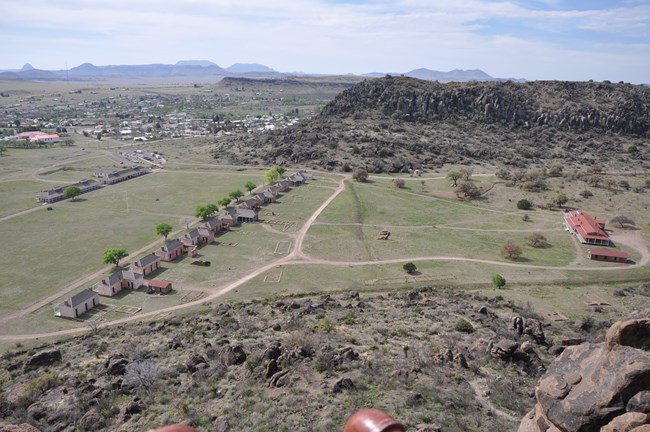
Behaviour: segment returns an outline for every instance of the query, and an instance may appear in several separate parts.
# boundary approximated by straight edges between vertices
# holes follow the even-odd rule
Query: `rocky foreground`
[[[0,360],[0,431],[141,431],[167,424],[188,424],[202,431],[341,431],[347,418],[359,408],[370,406],[385,410],[414,431],[515,431],[521,418],[538,428],[520,430],[595,430],[593,405],[607,422],[645,406],[649,372],[647,344],[637,348],[627,343],[628,325],[620,328],[619,344],[609,348],[594,344],[611,322],[595,320],[548,324],[526,307],[503,300],[500,296],[489,298],[448,289],[425,287],[405,292],[377,295],[350,293],[209,306],[203,314],[106,329],[32,349],[18,347],[3,354]],[[599,396],[617,377],[626,377],[627,388]],[[598,395],[584,402],[569,403],[583,386]],[[574,419],[583,418],[588,426],[578,429]],[[543,374],[544,378],[534,393],[535,383]],[[591,357],[595,349],[604,360]]]

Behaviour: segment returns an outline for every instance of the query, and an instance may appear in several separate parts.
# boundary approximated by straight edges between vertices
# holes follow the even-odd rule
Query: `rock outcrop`
[[[59,349],[48,349],[37,352],[33,355],[26,361],[23,369],[26,372],[36,369],[43,366],[48,366],[61,361],[62,357],[61,353]]]
[[[647,339],[650,331],[650,318],[616,322],[609,330],[604,343],[598,344],[586,343],[567,347],[549,367],[547,372],[539,381],[535,391],[537,404],[521,422],[518,432],[533,432],[560,431],[583,432],[599,431],[610,432],[619,431],[640,432],[645,431],[650,423],[650,353]]]

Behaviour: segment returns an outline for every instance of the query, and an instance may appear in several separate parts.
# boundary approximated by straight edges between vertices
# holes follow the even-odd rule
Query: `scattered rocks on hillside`
[[[555,359],[537,385],[535,392],[537,404],[521,422],[518,432],[540,432],[550,430],[563,430],[580,432],[597,431],[634,431],[648,423],[648,390],[650,386],[650,352],[641,348],[650,330],[650,319],[642,319],[618,322],[611,327],[603,344],[586,343],[567,347],[561,355]]]
[[[133,415],[141,412],[146,409],[146,405],[143,401],[138,398],[134,398],[134,399],[128,402],[121,407],[119,412],[118,419],[121,422],[125,422],[129,420]]]
[[[48,366],[61,361],[62,359],[61,350],[54,348],[50,349],[46,349],[38,352],[31,356],[25,363],[23,368],[24,372],[27,372],[38,368],[44,366]]]
[[[16,425],[12,424],[4,423],[0,423],[0,431],[3,432],[42,432],[38,428],[26,423]]]
[[[201,355],[197,353],[191,354],[186,363],[186,366],[189,372],[192,373],[196,372],[201,369],[204,369],[208,367],[208,361]]]
[[[487,350],[490,355],[506,362],[512,362],[520,365],[526,374],[530,376],[539,376],[546,370],[543,362],[540,357],[529,342],[525,342],[521,345],[515,341],[507,339],[503,339],[497,342],[490,341]]]
[[[219,417],[213,421],[214,432],[228,432],[231,430],[230,421],[228,417],[225,416],[221,416]]]

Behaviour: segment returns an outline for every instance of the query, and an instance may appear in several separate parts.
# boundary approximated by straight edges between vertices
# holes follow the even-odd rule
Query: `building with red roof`
[[[617,262],[627,262],[629,258],[629,254],[625,252],[621,251],[614,251],[599,249],[588,249],[588,257],[592,260],[608,261]]]
[[[576,235],[581,243],[597,245],[610,245],[611,241],[604,229],[605,227],[605,221],[592,218],[586,213],[579,210],[572,210],[564,213],[564,217],[565,225],[570,232]]]

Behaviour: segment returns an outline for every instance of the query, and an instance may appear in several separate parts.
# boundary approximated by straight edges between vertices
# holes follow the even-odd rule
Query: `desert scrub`
[[[473,333],[475,329],[474,328],[472,324],[468,321],[464,319],[460,318],[455,324],[454,329],[457,331],[465,333]]]
[[[26,385],[22,394],[17,400],[17,405],[20,407],[25,408],[32,404],[45,392],[60,385],[61,382],[58,373],[51,371],[53,372],[47,372],[33,379]]]

